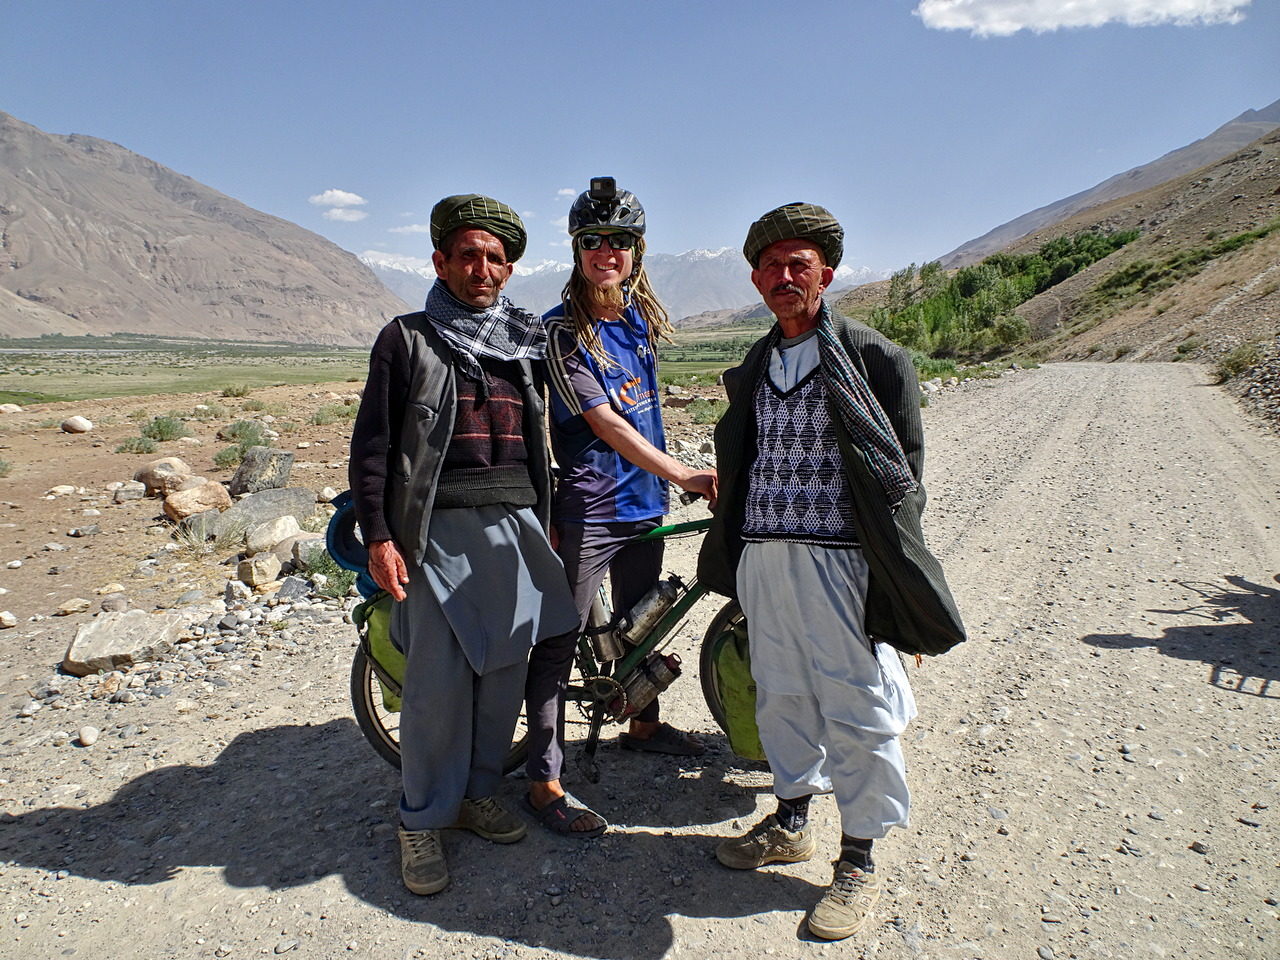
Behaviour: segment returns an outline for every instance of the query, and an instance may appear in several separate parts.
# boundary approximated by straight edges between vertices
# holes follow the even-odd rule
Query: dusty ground
[[[905,738],[915,799],[912,825],[876,847],[888,890],[865,934],[836,946],[808,941],[800,921],[828,880],[837,827],[830,799],[814,804],[824,844],[819,861],[743,874],[723,870],[710,855],[714,843],[771,809],[767,774],[736,762],[715,730],[691,673],[665,697],[669,718],[705,732],[712,749],[696,764],[601,750],[602,782],[571,785],[617,824],[603,841],[574,844],[535,830],[524,843],[498,848],[468,834],[447,839],[455,883],[436,898],[416,899],[401,888],[394,862],[395,774],[359,739],[346,694],[353,628],[318,622],[299,630],[300,646],[272,652],[226,687],[192,684],[182,699],[87,705],[17,719],[30,687],[50,677],[80,616],[28,620],[116,578],[140,607],[165,602],[224,573],[173,557],[145,582],[130,572],[163,539],[144,534],[157,502],[111,506],[101,487],[145,458],[112,454],[136,400],[76,412],[115,422],[79,439],[33,425],[65,414],[41,407],[20,431],[6,419],[0,455],[15,467],[0,483],[0,523],[0,607],[17,613],[20,626],[0,633],[0,859],[0,957],[193,957],[274,955],[462,958],[831,956],[899,958],[1272,958],[1280,955],[1276,842],[1280,587],[1280,442],[1249,425],[1200,368],[1182,364],[1060,364],[948,391],[925,412],[931,504],[925,528],[945,565],[973,638],[911,674],[922,713]],[[340,425],[287,437],[320,444],[299,452],[301,483],[342,487]],[[689,663],[714,604],[707,603],[676,644]],[[88,749],[52,737],[88,722],[103,728],[102,740]],[[65,535],[93,508],[104,533],[76,540]],[[87,498],[39,499],[56,482],[84,486]],[[673,545],[668,566],[691,573],[693,543]],[[294,388],[280,398],[299,407],[325,401]],[[202,469],[219,445],[210,440],[187,458]],[[201,398],[157,399],[156,413]]]

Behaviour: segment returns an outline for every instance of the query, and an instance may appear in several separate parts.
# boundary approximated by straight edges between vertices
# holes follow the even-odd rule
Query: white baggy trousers
[[[915,702],[900,658],[894,648],[869,642],[863,624],[869,571],[861,550],[771,541],[746,544],[737,572],[738,596],[748,623],[753,677],[757,687],[757,719],[761,741],[773,773],[775,794],[785,800],[816,793],[835,793],[844,835],[877,840],[895,826],[907,826],[910,800],[899,736],[916,713]]]

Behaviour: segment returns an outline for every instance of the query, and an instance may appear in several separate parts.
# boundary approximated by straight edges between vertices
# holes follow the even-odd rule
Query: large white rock
[[[280,573],[282,566],[281,562],[273,553],[262,553],[242,561],[238,564],[236,578],[244,583],[255,587],[275,580]]]
[[[193,469],[178,457],[166,457],[152,461],[138,469],[132,478],[145,484],[149,493],[157,493],[164,494],[176,489],[183,481],[192,475]]]
[[[93,429],[93,423],[88,419],[82,416],[77,415],[65,419],[61,424],[61,431],[69,433],[87,433]]]
[[[63,668],[70,673],[81,676],[153,659],[170,649],[179,636],[183,623],[183,616],[173,613],[150,613],[140,610],[130,610],[125,612],[101,614],[79,628],[64,657]]]
[[[246,555],[251,557],[263,552],[272,550],[279,542],[302,532],[296,516],[288,515],[257,524],[248,528],[245,535]]]
[[[0,404],[0,413],[10,414],[11,413],[21,413],[23,408],[20,405],[11,403]]]
[[[232,502],[229,494],[222,484],[210,481],[189,489],[176,491],[166,496],[163,507],[165,513],[173,522],[178,522],[190,516],[212,510],[225,510],[231,506]]]

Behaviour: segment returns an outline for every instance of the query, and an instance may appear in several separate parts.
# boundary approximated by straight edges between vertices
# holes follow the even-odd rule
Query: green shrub
[[[230,440],[247,449],[250,446],[263,445],[264,426],[257,421],[243,420],[234,423],[220,433],[224,438]]]
[[[711,399],[699,397],[694,399],[687,405],[687,409],[695,424],[712,424],[717,422],[728,408],[728,401],[721,399]]]
[[[1186,355],[1198,350],[1203,346],[1204,341],[1199,336],[1191,336],[1176,346],[1175,350],[1178,355]]]
[[[226,417],[229,412],[226,407],[216,403],[210,403],[208,404],[202,404],[192,411],[191,416],[196,419],[201,420],[221,419]]]
[[[0,478],[9,476],[12,469],[12,463],[6,460],[0,460]]]
[[[320,574],[326,578],[326,583],[315,591],[322,595],[339,598],[346,596],[356,581],[357,575],[354,571],[347,570],[339,566],[327,552],[321,553],[317,552],[307,570],[311,575]]]
[[[311,421],[313,425],[328,425],[343,420],[354,420],[358,412],[359,404],[334,404],[324,405],[317,409],[313,415]]]
[[[221,396],[227,398],[236,398],[248,396],[251,391],[249,384],[233,384],[223,388],[221,392]]]
[[[1113,359],[1119,359],[1133,352],[1133,346],[1128,344],[1120,344],[1115,347],[1113,351]]]
[[[150,438],[141,436],[129,438],[122,442],[116,449],[116,453],[148,454],[153,453],[157,450],[157,446],[154,440]]]
[[[243,410],[252,411],[263,411],[266,407],[266,403],[259,399],[252,398],[245,401],[241,406]]]
[[[1257,343],[1247,343],[1238,346],[1222,357],[1215,366],[1215,370],[1219,383],[1224,383],[1229,380],[1244,373],[1263,360],[1262,350]]]
[[[245,452],[248,448],[235,444],[224,448],[214,455],[213,462],[216,467],[224,469],[236,466],[242,461]]]
[[[167,416],[158,416],[142,427],[141,432],[143,437],[158,441],[171,441],[189,435],[189,432],[181,421],[173,417]]]

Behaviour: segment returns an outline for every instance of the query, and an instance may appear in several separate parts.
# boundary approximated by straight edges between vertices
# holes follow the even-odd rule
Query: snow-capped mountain
[[[679,255],[648,253],[646,264],[653,286],[675,321],[709,311],[741,308],[759,301],[759,296],[750,280],[750,271],[738,249],[724,248],[719,250],[691,250]],[[390,290],[415,307],[423,302],[436,276],[429,259],[366,251],[359,257]],[[515,302],[528,309],[543,312],[558,303],[571,268],[571,263],[544,260],[538,263],[520,262],[505,292]],[[837,270],[832,292],[886,278],[890,272],[872,268],[843,265]]]

